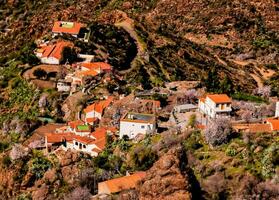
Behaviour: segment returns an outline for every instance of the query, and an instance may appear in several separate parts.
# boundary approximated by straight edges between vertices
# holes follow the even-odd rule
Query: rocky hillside
[[[95,22],[107,23],[120,26],[131,33],[137,41],[140,54],[131,64],[131,73],[124,73],[129,83],[140,83],[146,88],[163,85],[164,81],[185,79],[189,80],[206,79],[209,70],[216,69],[219,77],[223,78],[227,75],[233,81],[235,90],[242,89],[249,91],[266,83],[272,84],[274,93],[278,93],[278,85],[273,81],[278,72],[278,44],[279,38],[278,33],[279,23],[278,14],[279,6],[276,0],[260,1],[237,0],[229,1],[220,0],[216,1],[203,0],[199,1],[172,0],[130,1],[115,0],[111,1],[91,1],[87,0],[75,1],[24,1],[8,1],[0,6],[1,13],[0,24],[1,31],[0,38],[0,45],[4,47],[0,50],[1,60],[6,61],[16,57],[16,51],[7,55],[6,52],[17,50],[21,53],[28,43],[49,33],[54,20],[76,20],[91,24]],[[118,55],[114,55],[116,60]]]
[[[169,151],[156,162],[153,166],[147,173],[145,180],[138,186],[139,194],[139,199],[143,200],[154,199],[159,198],[157,199],[180,200],[188,200],[192,199],[191,186],[189,178],[186,172],[185,165],[183,167],[183,162],[187,162],[181,155],[181,150],[173,148]]]

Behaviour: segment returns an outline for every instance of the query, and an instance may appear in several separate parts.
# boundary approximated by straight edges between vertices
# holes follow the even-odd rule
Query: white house
[[[113,97],[109,97],[105,100],[104,100],[94,103],[91,105],[87,106],[84,110],[86,116],[85,117],[85,121],[92,121],[90,120],[96,118],[100,120],[101,120],[104,110],[105,109],[112,103],[113,99]]]
[[[276,105],[275,117],[279,117],[279,102],[277,102]]]
[[[98,155],[105,148],[106,144],[106,135],[114,135],[117,131],[117,129],[113,127],[103,127],[97,128],[91,133],[91,126],[85,125],[82,121],[79,120],[71,122],[66,126],[59,128],[53,133],[49,133],[45,135],[45,143],[47,150],[53,146],[57,147],[61,146],[64,151],[70,149],[87,153],[94,157]]]
[[[72,83],[61,80],[59,80],[57,84],[57,88],[58,92],[70,92],[71,88],[71,84]]]
[[[55,21],[52,30],[52,32],[54,36],[62,34],[69,34],[73,36],[74,37],[78,37],[78,35],[80,32],[82,27],[86,26],[85,25],[80,23],[75,22],[57,21]]]
[[[155,132],[156,128],[156,120],[155,115],[150,114],[130,113],[126,113],[120,121],[120,138],[121,138],[125,135],[127,135],[130,139],[134,139],[136,137],[140,134],[146,135],[147,134],[151,134]]]
[[[225,117],[229,117],[232,110],[232,109],[231,105],[232,101],[226,94],[214,94],[212,95],[208,95],[204,98],[200,98],[199,100],[199,104],[198,105],[199,111],[203,113],[211,118]]]
[[[40,46],[37,50],[36,48],[35,54],[41,61],[42,63],[47,64],[51,64],[58,65],[62,61],[63,57],[62,53],[65,47],[71,47],[74,45],[70,42],[66,42],[62,41],[61,42],[57,42],[56,44],[44,46]]]

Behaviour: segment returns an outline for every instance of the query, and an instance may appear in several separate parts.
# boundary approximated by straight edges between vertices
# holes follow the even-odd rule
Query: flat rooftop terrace
[[[147,114],[135,113],[127,113],[122,119],[122,120],[126,121],[124,120],[135,121],[149,122],[153,122],[155,120],[155,116],[151,114]]]

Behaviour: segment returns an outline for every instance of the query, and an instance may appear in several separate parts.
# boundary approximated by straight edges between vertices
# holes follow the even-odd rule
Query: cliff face
[[[94,1],[84,0],[67,2],[63,1],[42,1],[38,2],[26,1],[14,1],[9,4],[4,4],[0,6],[3,15],[0,19],[0,29],[5,32],[0,33],[0,45],[5,47],[0,50],[0,55],[4,55],[12,50],[20,50],[29,42],[49,33],[54,20],[82,21],[89,24],[94,22],[111,23],[120,22],[112,20],[116,11],[124,12],[127,17],[134,20],[135,27],[131,27],[127,24],[120,24],[130,32],[134,28],[141,44],[141,50],[145,53],[143,58],[138,59],[132,71],[126,77],[131,83],[138,82],[153,85],[159,85],[165,80],[173,80],[178,79],[195,80],[205,78],[209,70],[215,67],[218,71],[218,75],[221,79],[226,75],[231,78],[235,85],[245,90],[250,91],[278,72],[278,68],[268,68],[279,63],[278,49],[279,41],[278,31],[279,27],[279,2],[274,0],[260,1],[237,0],[227,1],[223,0],[211,1],[206,0],[194,1],[179,0],[127,1]]]
[[[178,149],[171,149],[155,163],[151,169],[147,171],[147,175],[143,182],[139,185],[137,189],[139,193],[139,200],[160,199],[165,200],[163,199],[170,200],[184,200],[191,199],[192,196],[190,191],[190,187],[189,178],[185,171],[181,171],[180,167],[183,160],[180,160],[180,153]]]

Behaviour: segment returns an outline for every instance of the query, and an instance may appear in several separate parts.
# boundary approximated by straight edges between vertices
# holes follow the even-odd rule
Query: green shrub
[[[5,142],[0,142],[0,153],[1,153],[6,150],[9,146],[9,144]]]
[[[35,175],[35,177],[38,179],[42,178],[45,172],[52,167],[52,166],[51,162],[47,159],[43,157],[37,157],[32,160],[31,168],[31,172]]]
[[[145,170],[149,169],[158,158],[157,154],[152,151],[151,148],[146,147],[140,148],[142,147],[137,147],[141,149],[139,149],[135,150],[132,154],[131,156],[133,164],[134,171],[135,170]]]
[[[252,95],[250,94],[239,92],[238,92],[234,94],[233,93],[232,98],[238,100],[249,101],[259,103],[266,103],[266,100],[264,98],[257,96]]]
[[[196,123],[196,114],[192,114],[189,119],[188,126],[193,127],[195,127]]]
[[[237,151],[233,146],[229,146],[226,150],[226,155],[229,156],[233,157],[237,155]]]
[[[19,195],[17,199],[18,200],[32,200],[31,194],[27,194],[25,193],[20,195]]]
[[[11,164],[12,162],[11,163],[11,158],[8,156],[4,156],[6,157],[3,157],[2,163],[4,167],[8,168]]]

